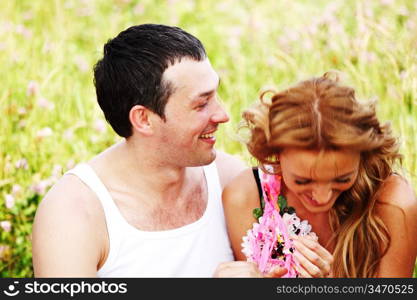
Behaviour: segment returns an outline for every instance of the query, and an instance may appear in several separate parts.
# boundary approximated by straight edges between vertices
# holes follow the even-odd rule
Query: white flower
[[[48,137],[52,135],[53,133],[52,129],[50,127],[46,127],[42,129],[37,132],[37,137],[40,138]]]

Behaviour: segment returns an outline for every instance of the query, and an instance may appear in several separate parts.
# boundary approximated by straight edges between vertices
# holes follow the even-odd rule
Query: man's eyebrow
[[[355,170],[348,172],[344,174],[339,175],[333,179],[335,179],[342,178],[348,176],[349,176],[355,173],[357,171]],[[308,177],[300,176],[293,173],[292,174],[293,176],[299,178],[299,179],[308,180],[312,180],[312,178]]]
[[[207,97],[211,95],[216,92],[220,85],[221,80],[219,76],[219,78],[218,83],[215,89],[214,89],[204,92],[201,93],[195,96],[196,99],[201,98]]]

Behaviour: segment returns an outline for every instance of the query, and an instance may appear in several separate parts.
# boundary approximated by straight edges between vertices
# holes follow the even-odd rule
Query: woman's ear
[[[149,136],[153,134],[153,129],[152,125],[151,114],[154,113],[147,108],[141,105],[136,105],[131,108],[131,109],[129,113],[129,119],[133,130],[138,132],[143,135]]]

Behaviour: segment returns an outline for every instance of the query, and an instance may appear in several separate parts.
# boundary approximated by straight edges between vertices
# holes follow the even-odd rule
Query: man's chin
[[[195,167],[208,165],[212,163],[216,158],[216,150],[213,148],[211,152],[204,155],[195,160],[191,166]]]

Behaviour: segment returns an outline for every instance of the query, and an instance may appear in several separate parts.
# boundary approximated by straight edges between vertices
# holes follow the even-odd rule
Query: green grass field
[[[3,74],[0,78],[0,228],[0,277],[33,277],[31,258],[31,227],[37,205],[50,186],[69,168],[90,158],[118,140],[106,123],[96,102],[92,76],[92,67],[102,54],[102,46],[110,38],[129,26],[142,23],[160,23],[179,26],[200,38],[206,47],[210,58],[222,81],[219,93],[231,115],[231,121],[220,130],[218,147],[250,161],[247,151],[236,139],[236,130],[242,110],[255,100],[263,89],[272,87],[279,89],[301,80],[335,69],[345,73],[347,83],[355,87],[359,99],[379,98],[378,113],[380,118],[391,122],[396,133],[401,137],[404,165],[415,188],[417,187],[417,52],[417,2],[412,0],[348,1],[314,1],[244,0],[240,1],[182,0],[2,0],[0,4],[0,64]]]

